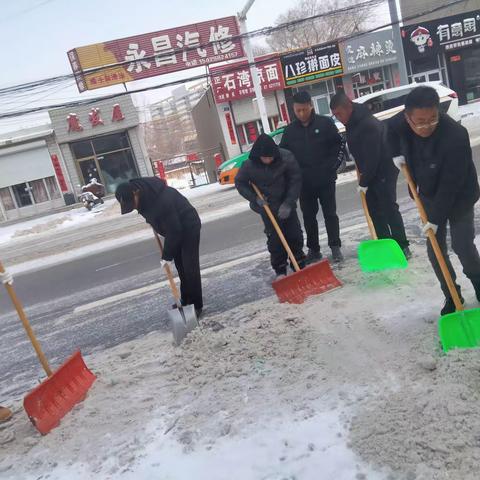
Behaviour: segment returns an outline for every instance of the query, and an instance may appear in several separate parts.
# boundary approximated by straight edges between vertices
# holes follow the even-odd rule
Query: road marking
[[[94,271],[96,272],[100,272],[100,271],[115,267],[121,265],[121,263],[117,263],[110,265],[99,268]]]
[[[74,314],[84,312],[113,303],[124,301],[130,298],[149,293],[168,285],[168,281],[164,280],[153,284],[131,290],[82,305],[75,307],[73,311]],[[257,253],[238,258],[227,262],[202,269],[202,274],[204,275],[240,265],[246,263],[255,261],[268,256],[268,251],[262,251]],[[365,229],[366,223],[360,223],[342,229],[342,232],[345,233],[361,229]],[[327,238],[326,233],[319,236],[320,241]]]

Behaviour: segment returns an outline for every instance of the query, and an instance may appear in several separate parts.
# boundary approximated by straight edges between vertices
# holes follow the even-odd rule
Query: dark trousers
[[[301,269],[305,266],[305,255],[303,251],[303,234],[296,210],[293,210],[290,216],[285,220],[277,220],[281,229],[292,252]],[[281,242],[271,222],[266,213],[262,212],[261,216],[265,227],[265,231],[267,238],[267,247],[270,254],[271,265],[277,274],[286,274],[288,259],[288,255]]]
[[[174,258],[175,265],[181,282],[180,287],[182,303],[186,305],[194,304],[195,309],[199,309],[203,308],[202,288],[200,269],[199,251],[200,237],[200,228],[196,231],[190,232],[183,238],[182,243]]]
[[[480,286],[480,257],[475,242],[474,212],[473,208],[459,218],[449,220],[451,241],[452,248],[458,257],[462,265],[464,274],[471,280],[474,286]],[[454,281],[456,280],[456,275],[451,264],[448,254],[447,245],[447,222],[438,226],[436,236],[446,262],[449,271]],[[436,258],[432,247],[429,240],[427,246],[428,255],[443,292],[446,297],[450,297],[449,291]]]
[[[379,179],[373,182],[368,188],[366,195],[367,203],[375,228],[378,239],[390,238],[395,239],[402,249],[408,247],[409,243],[406,237],[405,229],[402,216],[399,211],[399,207],[396,200],[396,192],[398,172],[387,179]]]
[[[336,212],[336,184],[334,179],[330,182],[317,187],[303,186],[300,198],[300,206],[303,214],[304,224],[307,236],[307,247],[312,250],[316,251],[320,251],[317,215],[319,208],[319,202],[321,206],[328,238],[328,244],[330,247],[341,246],[339,223],[339,219]]]

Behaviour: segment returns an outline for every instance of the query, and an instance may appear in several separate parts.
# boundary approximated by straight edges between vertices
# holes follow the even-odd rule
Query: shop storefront
[[[350,98],[356,98],[400,85],[400,80],[398,66],[398,49],[394,41],[392,29],[388,29],[359,36],[340,43],[340,49],[343,59],[344,71],[343,82],[344,90]]]
[[[316,113],[326,115],[330,113],[329,105],[331,97],[335,94],[338,89],[343,88],[341,77],[344,71],[338,43],[335,42],[327,44],[315,46],[310,48],[282,55],[281,60],[286,88],[285,93],[289,107],[290,113],[293,117],[291,97],[300,90],[308,90],[311,96]]]
[[[139,122],[137,112],[129,95],[82,106],[72,110],[53,110],[49,112],[59,149],[73,184],[77,186],[87,184],[93,177],[105,185],[107,193],[114,193],[117,185],[131,178],[142,176],[153,175],[152,167],[146,153],[146,149],[138,127]]]
[[[0,221],[11,220],[43,213],[65,205],[65,201],[68,197],[69,186],[63,172],[63,168],[58,158],[49,154],[49,147],[54,144],[53,130],[47,125],[36,128],[21,130],[3,136],[0,140]]]
[[[200,101],[198,108],[194,108],[193,113],[197,130],[202,138],[202,128],[200,123],[204,124],[208,121],[206,117],[212,116],[217,117],[223,139],[222,143],[228,156],[232,157],[250,149],[253,143],[263,131],[262,124],[251,77],[248,62],[246,60],[225,65],[210,67],[212,91],[211,92],[215,105],[209,108],[203,106],[204,102]],[[280,122],[288,122],[288,116],[286,102],[283,90],[284,86],[279,59],[269,56],[256,58],[257,71],[265,102],[270,130],[275,130]],[[204,111],[200,119],[197,113],[198,109]],[[208,141],[200,139],[200,143],[207,145]],[[212,119],[212,130],[217,121]]]
[[[460,105],[480,100],[480,10],[479,10],[407,26],[402,29],[402,36],[407,67],[411,81],[421,82],[440,80],[458,93]]]

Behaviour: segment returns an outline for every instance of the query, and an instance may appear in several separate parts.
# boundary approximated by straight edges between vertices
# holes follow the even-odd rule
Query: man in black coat
[[[240,194],[249,201],[251,209],[261,215],[264,224],[267,237],[267,245],[271,258],[271,264],[279,279],[287,274],[287,266],[288,256],[274,228],[263,207],[267,203],[278,221],[280,227],[300,267],[303,268],[305,264],[305,256],[303,250],[303,235],[296,210],[296,203],[300,193],[301,185],[301,173],[293,155],[287,150],[279,149],[271,137],[262,133],[255,142],[248,158],[241,167],[235,178],[235,185]],[[264,202],[257,196],[252,187],[251,182],[256,185],[264,197]]]
[[[342,261],[339,221],[336,211],[336,189],[337,169],[340,163],[339,155],[342,145],[342,138],[332,120],[328,117],[315,114],[311,98],[307,91],[301,91],[293,97],[293,107],[296,118],[291,124],[286,127],[279,147],[292,151],[300,167],[302,174],[302,188],[300,196],[300,206],[302,211],[307,238],[308,253],[307,262],[315,261],[321,259],[317,215],[320,202],[328,238],[328,244],[331,249],[333,261]]]
[[[446,236],[448,222],[450,230],[452,248],[459,258],[465,274],[472,282],[478,300],[480,301],[480,257],[475,243],[474,206],[480,196],[480,190],[476,170],[473,162],[469,136],[467,130],[447,115],[439,112],[439,97],[435,89],[425,86],[421,86],[414,89],[407,97],[405,103],[405,111],[390,119],[392,144],[395,149],[394,163],[399,169],[406,162],[416,183],[419,195],[427,212],[428,222],[423,228],[424,234],[431,228],[435,233],[450,272],[455,282],[456,276],[449,259]],[[427,245],[428,255],[446,299],[441,315],[455,312],[455,306],[429,241]],[[460,286],[456,286],[460,294]]]
[[[126,214],[136,209],[153,228],[156,232],[164,237],[164,250],[161,265],[174,261],[181,283],[181,298],[182,304],[187,305],[193,304],[198,317],[202,314],[203,305],[199,253],[201,223],[198,213],[186,198],[173,188],[167,186],[164,181],[156,177],[146,177],[133,179],[118,186],[115,195],[121,206],[121,213]]]
[[[358,189],[366,194],[367,203],[375,228],[378,238],[393,238],[403,250],[408,259],[411,255],[403,221],[396,199],[396,191],[398,175],[398,171],[392,161],[392,153],[388,145],[387,127],[375,117],[365,105],[353,103],[343,92],[339,92],[331,99],[330,108],[337,119],[345,125],[348,148],[354,159],[360,176]]]

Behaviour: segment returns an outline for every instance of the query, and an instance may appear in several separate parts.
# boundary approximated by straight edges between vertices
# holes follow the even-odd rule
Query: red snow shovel
[[[309,296],[320,294],[342,286],[341,282],[336,278],[327,259],[301,269],[298,264],[277,222],[268,205],[263,206],[284,247],[295,270],[295,272],[281,279],[274,281],[272,285],[280,302],[283,303],[302,304]],[[257,186],[251,183],[252,187],[259,198],[263,200],[264,198]]]
[[[85,398],[88,390],[97,377],[87,368],[79,350],[75,353],[56,371],[52,372],[45,356],[33,332],[20,302],[12,286],[7,283],[5,286],[14,306],[39,359],[41,364],[49,378],[45,380],[24,398],[24,407],[29,418],[41,434],[46,434],[59,424],[61,419],[79,402]],[[4,268],[0,261],[0,273],[4,273]]]

